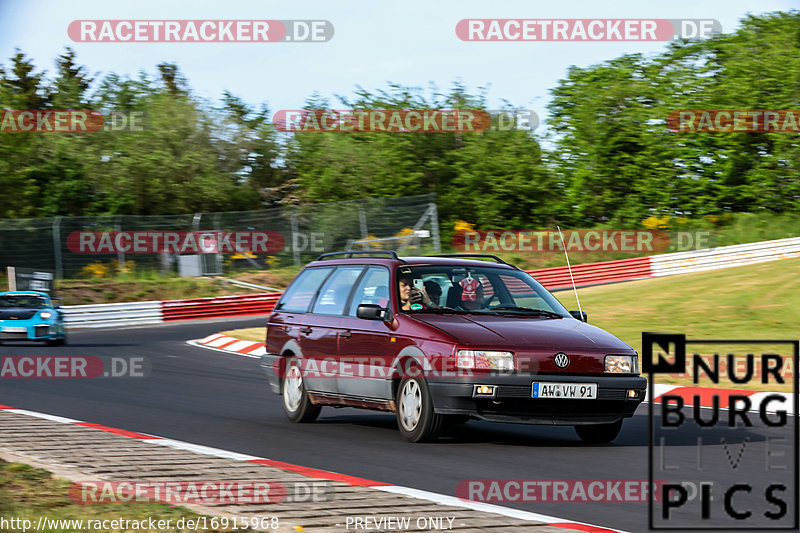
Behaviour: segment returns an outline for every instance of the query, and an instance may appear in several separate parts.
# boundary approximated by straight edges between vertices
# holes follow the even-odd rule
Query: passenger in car
[[[440,285],[434,281],[430,280],[424,282],[425,291],[428,295],[433,304],[438,307],[440,305],[442,293],[442,289]]]

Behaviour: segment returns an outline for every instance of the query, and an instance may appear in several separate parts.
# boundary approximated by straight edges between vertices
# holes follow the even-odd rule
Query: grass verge
[[[136,529],[120,527],[91,527],[88,521],[124,520],[139,522],[146,525],[149,520],[171,520],[172,527],[167,530],[175,531],[179,520],[196,520],[200,515],[188,509],[161,503],[78,504],[69,497],[70,481],[54,478],[50,472],[21,463],[10,463],[0,459],[0,515],[5,521],[5,525],[0,525],[0,532],[22,532],[25,519],[34,525],[28,531],[37,526],[41,516],[50,521],[43,530],[50,532],[95,531],[152,531],[148,526]],[[192,529],[207,532],[233,532],[233,529]],[[73,523],[54,523],[65,520]]]

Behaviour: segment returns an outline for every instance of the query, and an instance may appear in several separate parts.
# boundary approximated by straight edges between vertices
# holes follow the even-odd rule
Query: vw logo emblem
[[[567,367],[569,363],[569,359],[567,355],[562,352],[560,352],[555,355],[555,363],[557,367],[561,368],[565,368]]]

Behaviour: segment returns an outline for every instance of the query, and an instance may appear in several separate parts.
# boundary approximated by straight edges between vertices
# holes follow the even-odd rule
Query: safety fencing
[[[718,269],[789,258],[800,257],[800,237],[776,240],[621,260],[576,265],[572,268],[576,286],[580,287]],[[172,321],[212,318],[259,315],[269,313],[274,307],[282,293],[281,292],[176,300],[110,304],[67,306],[61,308],[65,314],[67,327],[99,327],[150,324]],[[527,271],[548,289],[556,291],[573,287],[567,266]]]
[[[156,324],[162,322],[162,301],[148,301],[143,302],[66,306],[62,306],[60,310],[64,315],[64,320],[66,328],[83,328],[121,326]]]

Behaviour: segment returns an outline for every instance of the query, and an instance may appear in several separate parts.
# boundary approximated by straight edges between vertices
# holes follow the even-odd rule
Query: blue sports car
[[[45,341],[51,345],[60,345],[66,343],[66,334],[63,315],[47,293],[32,291],[9,291],[0,293],[0,341],[15,341],[20,340]]]

